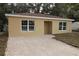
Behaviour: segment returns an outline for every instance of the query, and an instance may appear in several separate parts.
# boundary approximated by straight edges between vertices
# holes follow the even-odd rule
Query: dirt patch
[[[79,48],[79,32],[74,32],[70,33],[58,34],[54,35],[57,37],[55,37],[56,39],[64,42],[68,44]]]
[[[5,54],[5,50],[7,46],[8,35],[9,34],[5,33],[1,35],[0,36],[0,56],[4,56]]]

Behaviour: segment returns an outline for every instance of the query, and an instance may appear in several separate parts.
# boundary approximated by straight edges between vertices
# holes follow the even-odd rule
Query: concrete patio
[[[58,41],[53,38],[53,36],[49,35],[43,35],[45,36],[33,37],[21,37],[17,38],[19,37],[15,38],[9,38],[6,51],[5,54],[6,52],[6,56],[79,56],[79,49],[66,44],[62,42]]]

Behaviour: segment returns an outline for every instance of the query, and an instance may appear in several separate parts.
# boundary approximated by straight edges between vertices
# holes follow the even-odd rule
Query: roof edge
[[[23,15],[11,14],[5,14],[5,16],[9,17],[7,16],[19,17],[23,17],[32,18],[36,18],[47,19],[52,19],[59,20],[57,19],[62,20],[66,21],[64,20],[73,21],[74,21],[74,19],[70,19],[62,18],[57,18],[51,17],[53,18],[48,17],[44,17],[34,16]]]

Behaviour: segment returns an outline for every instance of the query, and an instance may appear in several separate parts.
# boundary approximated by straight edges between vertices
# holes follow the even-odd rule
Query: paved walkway
[[[54,39],[49,35],[48,37],[48,35],[46,36],[47,35],[40,37],[34,37],[28,38],[30,37],[24,38],[10,38],[8,41],[6,52],[6,56],[79,56],[79,49],[66,44],[62,42],[58,41]]]

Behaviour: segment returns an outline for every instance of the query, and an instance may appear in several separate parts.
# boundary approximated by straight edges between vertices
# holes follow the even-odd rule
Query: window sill
[[[58,30],[61,31],[68,31],[66,30]]]
[[[35,32],[33,31],[20,31],[23,32]]]

